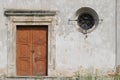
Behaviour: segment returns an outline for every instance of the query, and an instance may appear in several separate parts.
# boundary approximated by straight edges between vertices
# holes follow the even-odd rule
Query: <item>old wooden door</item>
[[[17,48],[16,61],[16,65],[17,75],[20,76],[36,76],[38,75],[43,76],[47,75],[47,46],[48,30],[47,26],[17,26],[17,33],[16,37],[17,45],[16,43]]]

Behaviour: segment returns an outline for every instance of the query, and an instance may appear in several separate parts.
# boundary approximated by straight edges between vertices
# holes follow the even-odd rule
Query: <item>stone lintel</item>
[[[45,10],[6,10],[5,12],[4,10],[4,15],[9,16],[55,16],[57,13],[57,11],[53,11]]]

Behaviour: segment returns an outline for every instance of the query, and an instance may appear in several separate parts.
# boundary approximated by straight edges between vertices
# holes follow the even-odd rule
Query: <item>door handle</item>
[[[34,50],[31,50],[32,53],[34,53]]]

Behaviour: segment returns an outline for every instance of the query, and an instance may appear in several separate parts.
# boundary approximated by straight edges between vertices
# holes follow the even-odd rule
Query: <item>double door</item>
[[[18,76],[46,76],[47,74],[47,48],[48,42],[47,44],[48,40],[48,27],[46,26],[25,26],[21,25],[23,26],[17,26],[16,39],[16,71],[18,72],[16,72]]]

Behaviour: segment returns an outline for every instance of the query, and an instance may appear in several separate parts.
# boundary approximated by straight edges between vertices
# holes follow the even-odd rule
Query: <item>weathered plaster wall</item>
[[[70,72],[74,72],[78,70],[79,70],[80,66],[83,66],[85,68],[93,67],[96,68],[114,68],[115,64],[115,0],[68,0],[1,0],[0,3],[0,50],[0,72],[7,72],[7,24],[7,20],[5,16],[4,15],[4,11],[7,9],[18,9],[23,10],[21,9],[32,10],[55,10],[59,11],[58,16],[57,14],[58,21],[57,19],[56,35],[56,60],[55,69],[56,67],[55,74],[57,71],[60,75],[65,74],[66,76],[66,73],[64,73],[68,71]],[[85,39],[85,37],[82,33],[78,31],[78,26],[76,22],[68,22],[68,19],[76,19],[75,14],[76,11],[82,7],[89,7],[95,10],[98,14],[100,19],[104,19],[103,20],[102,22],[101,20],[97,27],[92,33],[88,34],[88,38]]]
[[[120,65],[120,35],[119,37],[120,31],[120,13],[119,15],[120,11],[120,0],[117,0],[117,7],[116,5],[117,9],[117,15],[116,13],[117,17],[116,15],[117,21],[117,65]]]
[[[65,19],[61,18],[63,19],[59,18],[61,23],[57,29],[57,34],[58,32],[57,39],[57,51],[57,68],[61,69],[62,66],[62,69],[68,69],[69,71],[76,70],[81,66],[88,67],[101,68],[106,67],[104,68],[112,67],[110,68],[114,67],[115,63],[115,1],[112,1],[112,2],[109,0],[104,1],[86,0],[78,0],[80,1],[75,1],[71,3],[70,1],[68,2],[67,3],[69,7],[69,8],[66,7],[61,10],[61,16],[64,16]],[[80,33],[77,29],[77,24],[71,22],[72,25],[68,25],[67,22],[67,20],[73,16],[75,12],[75,11],[81,7],[83,7],[86,6],[93,8],[98,14],[100,19],[103,19],[103,22],[100,22],[97,28],[92,33],[88,34],[88,38],[86,39],[84,39],[84,35]],[[64,15],[67,14],[68,16]],[[63,6],[65,5],[64,3]],[[71,18],[74,19],[73,17]]]

